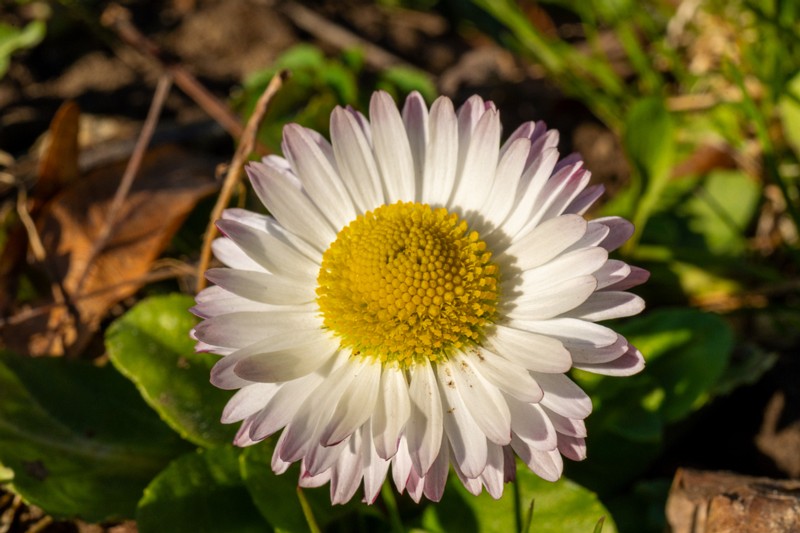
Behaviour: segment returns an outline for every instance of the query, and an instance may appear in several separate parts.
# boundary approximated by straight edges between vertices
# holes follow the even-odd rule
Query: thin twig
[[[129,192],[141,165],[145,153],[156,127],[162,109],[172,83],[171,77],[167,74],[160,76],[151,105],[134,149],[108,211],[103,228],[94,243],[90,253],[85,263],[84,269],[73,292],[74,295],[79,295],[88,276],[89,269],[96,258],[105,247],[113,232],[123,204]]]
[[[38,262],[43,263],[46,258],[46,252],[33,220],[30,215],[27,205],[27,193],[23,186],[18,187],[17,206],[17,211],[20,221],[23,225],[27,233],[28,239],[35,258]]]
[[[170,267],[152,271],[144,275],[105,286],[93,291],[78,295],[70,300],[74,304],[101,296],[125,286],[134,285],[144,285],[155,282],[178,278],[183,276],[190,277],[195,276],[195,268],[186,266],[191,269],[191,274],[184,269]],[[49,313],[56,308],[69,307],[65,302],[55,302],[25,309],[7,318],[0,318],[0,327],[14,326],[36,317]]]
[[[123,41],[144,55],[155,61],[163,70],[171,75],[176,85],[227,131],[233,137],[238,140],[243,135],[244,130],[238,118],[232,113],[228,107],[210,92],[190,73],[181,65],[167,60],[158,46],[139,31],[131,21],[131,16],[128,10],[117,4],[110,4],[103,13],[101,17],[101,23],[115,31]],[[258,144],[258,151],[264,154],[269,153],[265,146]]]
[[[30,246],[36,260],[44,266],[47,258],[47,253],[35,224],[30,214],[28,207],[27,193],[21,185],[18,190],[17,205],[17,212],[21,222],[25,229]],[[55,279],[49,270],[45,268],[51,282],[51,290],[54,300],[59,304],[64,305],[68,301],[65,295],[65,292],[59,280]],[[68,315],[76,311],[67,305]]]
[[[294,1],[283,2],[281,8],[284,13],[295,25],[313,35],[317,38],[340,49],[358,48],[363,52],[365,63],[371,67],[380,70],[395,66],[401,66],[424,72],[395,55],[323,17],[314,11]]]
[[[210,217],[209,224],[205,233],[203,245],[197,270],[197,277],[196,292],[201,291],[206,285],[204,274],[208,267],[211,255],[211,245],[217,233],[216,222],[229,202],[233,192],[240,180],[243,172],[243,166],[255,146],[257,133],[270,102],[289,75],[288,70],[281,70],[275,74],[257,102],[254,110],[246,125],[245,129],[231,163],[228,169],[224,183]]]

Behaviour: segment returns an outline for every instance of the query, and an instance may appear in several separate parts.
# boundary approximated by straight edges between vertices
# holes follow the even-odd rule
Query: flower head
[[[644,368],[642,355],[624,338],[598,321],[640,313],[644,302],[625,290],[646,281],[648,272],[607,257],[633,233],[631,224],[615,216],[587,221],[582,215],[603,192],[600,186],[587,187],[590,175],[578,157],[557,158],[558,133],[539,123],[524,123],[501,145],[501,124],[495,105],[473,96],[456,113],[450,100],[442,96],[428,109],[419,94],[409,95],[401,114],[388,94],[377,91],[371,99],[370,120],[352,109],[336,108],[331,116],[331,143],[315,132],[293,124],[284,128],[283,157],[270,156],[247,167],[253,187],[272,216],[229,208],[217,225],[225,237],[215,240],[214,253],[228,268],[210,269],[206,275],[215,285],[198,294],[194,312],[204,319],[193,331],[200,349],[223,355],[212,371],[211,382],[222,389],[238,389],[221,415],[224,423],[242,422],[234,443],[249,446],[282,430],[275,447],[272,468],[282,474],[292,462],[301,461],[300,486],[317,486],[330,482],[333,503],[349,501],[363,482],[365,502],[374,501],[389,470],[399,491],[407,490],[415,500],[441,498],[450,464],[469,491],[499,497],[515,469],[515,454],[543,479],[557,480],[562,472],[562,455],[577,461],[585,458],[585,419],[592,409],[590,398],[564,374],[573,367],[606,375],[630,375]]]

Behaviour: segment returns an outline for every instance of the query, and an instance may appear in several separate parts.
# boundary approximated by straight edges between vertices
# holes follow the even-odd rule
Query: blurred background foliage
[[[297,500],[292,473],[276,478],[269,471],[269,444],[242,452],[229,447],[230,430],[215,423],[227,396],[207,386],[206,375],[215,358],[194,355],[187,334],[194,321],[184,311],[192,302],[168,283],[148,285],[138,296],[149,295],[105,330],[105,345],[113,368],[77,368],[65,361],[28,361],[6,353],[0,361],[0,463],[0,480],[8,479],[17,493],[55,515],[95,521],[136,517],[141,531],[195,531],[204,523],[229,531],[260,530],[265,521],[277,531],[306,530],[309,511],[322,529],[453,531],[506,531],[520,524],[497,522],[497,509],[519,516],[533,498],[535,531],[591,531],[600,515],[610,513],[603,531],[663,531],[665,499],[675,467],[686,465],[764,473],[750,446],[719,453],[717,439],[741,442],[736,427],[737,393],[774,376],[767,387],[798,381],[800,336],[800,206],[800,3],[787,0],[545,0],[541,2],[504,0],[380,0],[384,10],[434,11],[460,34],[497,43],[570,99],[557,113],[586,111],[618,141],[627,162],[625,175],[608,179],[608,194],[592,216],[619,215],[634,221],[637,233],[619,252],[624,260],[652,271],[651,281],[638,290],[650,307],[642,316],[626,320],[619,330],[643,351],[649,366],[638,376],[620,379],[574,371],[574,377],[594,399],[595,413],[589,418],[588,461],[567,464],[565,480],[551,486],[521,471],[519,485],[498,502],[466,495],[456,482],[449,485],[443,504],[417,507],[388,493],[374,509],[355,503],[333,510],[315,490]],[[293,75],[273,102],[259,135],[261,143],[279,153],[282,125],[295,121],[327,134],[329,112],[339,104],[365,110],[373,89],[387,90],[398,100],[417,90],[430,102],[440,93],[437,78],[409,63],[375,69],[359,46],[332,52],[314,44],[298,43],[283,51],[267,69],[251,71],[231,93],[230,104],[246,117],[275,71],[289,68]],[[21,26],[0,22],[0,76],[6,73],[11,56],[42,42],[46,24],[61,26],[45,9]],[[147,441],[105,418],[79,421],[74,409],[114,396],[120,410],[150,428]],[[80,477],[55,470],[43,475],[34,458],[59,452],[64,469],[80,464],[90,475]],[[55,12],[97,17],[99,2],[64,2],[50,6]],[[175,239],[200,234],[210,206],[201,203]],[[105,463],[86,451],[85,428],[107,428],[99,437]],[[64,367],[55,388],[44,387],[55,367]],[[73,411],[57,404],[58,393],[71,397]],[[518,117],[503,116],[508,132]],[[575,515],[577,522],[565,526],[564,513]],[[221,516],[235,516],[238,522],[219,522]],[[109,482],[120,490],[106,493]]]

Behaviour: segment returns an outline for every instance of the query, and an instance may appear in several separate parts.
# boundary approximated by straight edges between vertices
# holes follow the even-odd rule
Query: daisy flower
[[[584,420],[593,408],[589,397],[565,374],[572,368],[613,376],[631,375],[644,368],[642,354],[601,321],[640,313],[644,301],[626,290],[647,280],[647,272],[607,256],[632,235],[632,224],[614,216],[587,221],[582,215],[603,193],[602,186],[588,186],[590,175],[576,155],[559,160],[558,133],[539,122],[522,124],[502,145],[500,116],[494,105],[474,95],[456,112],[450,99],[440,96],[429,109],[419,93],[409,95],[401,112],[387,93],[373,94],[368,118],[351,108],[335,108],[330,121],[331,143],[314,131],[292,124],[283,131],[283,157],[270,156],[247,167],[253,188],[271,216],[229,208],[217,225],[224,237],[214,241],[214,255],[229,268],[210,269],[206,276],[214,285],[198,294],[194,312],[204,320],[192,331],[200,349],[222,355],[212,371],[211,382],[222,389],[237,390],[222,413],[222,423],[242,422],[234,443],[246,447],[279,432],[271,466],[278,474],[300,461],[300,487],[330,485],[332,503],[348,502],[363,483],[363,500],[373,503],[389,472],[399,492],[407,491],[415,501],[441,499],[450,466],[469,491],[499,498],[515,471],[515,455],[544,480],[558,480],[563,470],[562,456],[578,461],[586,457]]]

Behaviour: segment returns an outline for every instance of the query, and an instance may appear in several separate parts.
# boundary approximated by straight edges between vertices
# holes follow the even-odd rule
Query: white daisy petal
[[[413,159],[415,180],[415,200],[420,201],[422,197],[422,183],[426,158],[426,148],[429,138],[429,119],[428,110],[423,98],[418,92],[414,91],[407,98],[402,111],[402,117]]]
[[[585,233],[587,228],[587,222],[583,218],[576,215],[563,215],[545,221],[528,233],[516,240],[505,250],[504,254],[514,257],[514,266],[521,270],[527,270],[544,264],[554,259],[571,245],[578,241]]]
[[[364,212],[383,203],[383,194],[378,170],[368,141],[353,114],[341,108],[335,108],[331,116],[331,132],[333,149],[341,178],[350,193],[356,207],[359,211]]]
[[[599,245],[610,251],[616,250],[618,248],[633,235],[634,231],[633,224],[626,220],[619,217],[602,217],[591,221],[597,224],[602,224],[609,228],[610,232],[608,235]]]
[[[573,213],[582,215],[602,196],[605,191],[604,185],[595,185],[586,188],[572,201],[569,204],[563,212],[566,213]]]
[[[509,398],[508,404],[512,414],[512,428],[513,432],[536,449],[542,451],[549,451],[557,448],[557,433],[552,423],[539,404],[528,404]]]
[[[319,374],[309,374],[298,379],[280,384],[278,390],[272,395],[264,398],[265,402],[264,409],[252,418],[252,425],[250,431],[250,437],[254,440],[263,440],[288,424],[295,414],[300,405],[304,402],[313,389],[321,383],[323,379]]]
[[[254,189],[262,202],[267,208],[272,216],[285,228],[314,246],[321,254],[336,237],[336,232],[314,202],[305,193],[300,182],[294,177],[277,171],[269,165],[255,162],[249,164],[246,169]]]
[[[376,162],[383,177],[382,182],[385,188],[387,203],[393,203],[400,200],[412,202],[415,198],[415,170],[411,149],[400,114],[388,93],[378,91],[373,94],[370,104],[370,117],[372,121],[375,153]]]
[[[446,441],[443,439],[440,452],[433,464],[424,477],[423,492],[428,499],[434,502],[440,501],[444,491],[449,469],[449,447]]]
[[[515,198],[509,191],[513,191],[517,189],[531,146],[530,140],[526,138],[521,138],[515,140],[501,155],[496,171],[492,170],[495,175],[495,179],[483,205],[480,209],[492,227],[500,227],[513,207]]]
[[[259,411],[268,403],[278,390],[279,386],[274,383],[254,383],[249,385],[244,386],[233,395],[224,408],[221,418],[221,422],[227,424],[241,421]]]
[[[573,437],[565,435],[558,435],[558,451],[564,456],[575,461],[583,461],[586,457],[586,446],[585,439]]]
[[[544,393],[523,366],[511,361],[506,357],[501,357],[485,348],[475,350],[474,354],[476,359],[472,361],[478,372],[501,391],[522,401],[530,403],[539,402]]]
[[[590,399],[583,390],[563,374],[552,374],[534,373],[534,378],[544,390],[544,394],[541,405],[565,417],[577,419],[584,419],[591,413],[592,404]]]
[[[258,263],[252,259],[238,246],[230,239],[225,238],[217,238],[212,243],[212,251],[217,259],[227,266],[233,269],[241,269],[255,271],[264,271],[263,267]]]
[[[504,446],[510,442],[511,428],[511,417],[507,403],[500,392],[489,384],[480,374],[471,363],[470,359],[460,354],[454,354],[452,358],[453,363],[444,367],[444,371],[447,376],[451,370],[459,394],[473,419],[490,441]]]
[[[329,446],[341,441],[348,436],[369,419],[372,414],[378,395],[378,391],[381,380],[381,364],[367,361],[362,367],[352,383],[350,393],[343,396],[336,408],[331,419],[320,435],[323,445]]]
[[[644,269],[634,266],[629,266],[630,272],[626,278],[605,287],[604,290],[624,291],[642,284],[648,280],[650,276],[650,272]]]
[[[391,458],[392,474],[392,478],[399,493],[403,493],[407,484],[411,473],[413,469],[407,442],[405,435],[402,435],[398,444],[398,448],[397,453]]]
[[[554,148],[541,152],[536,152],[536,157],[525,169],[520,180],[520,189],[517,194],[517,200],[514,207],[500,229],[510,237],[517,237],[522,229],[527,226],[531,230],[535,225],[528,224],[536,212],[539,194],[545,186],[558,159],[558,151]],[[534,152],[533,146],[530,152]]]
[[[638,314],[644,309],[644,300],[638,296],[631,293],[619,291],[605,291],[601,292],[597,292],[588,297],[584,303],[569,311],[569,316],[572,317],[590,321],[600,321],[609,319],[626,317]]]
[[[488,459],[486,467],[480,477],[482,483],[492,498],[498,499],[502,496],[504,480],[504,456],[503,447],[496,444],[490,444],[488,451]]]
[[[551,421],[556,431],[560,434],[576,437],[585,438],[587,435],[585,424],[582,419],[573,419],[566,417],[554,412],[546,407],[542,406],[543,411]]]
[[[220,231],[232,240],[246,252],[248,256],[269,271],[274,273],[305,280],[312,280],[316,278],[319,267],[298,251],[281,240],[265,232],[256,230],[247,225],[231,220],[221,220],[216,223]]]
[[[568,279],[595,273],[607,263],[608,253],[605,249],[598,247],[584,248],[563,254],[547,263],[525,271],[519,277],[522,292],[535,292],[542,287],[561,282]],[[596,274],[594,279],[598,280],[599,287],[599,278]]]
[[[496,324],[493,334],[487,340],[494,347],[496,352],[501,354],[510,361],[526,369],[541,372],[565,372],[569,370],[572,361],[569,351],[558,340],[526,331]]]
[[[245,312],[233,312],[213,317],[196,325],[194,332],[198,339],[213,345],[227,346],[239,349],[267,339],[273,342],[275,338],[285,339],[288,343],[299,342],[308,338],[309,333],[315,330],[321,330],[320,320],[310,312]]]
[[[306,283],[300,282],[294,279],[262,272],[233,269],[212,268],[206,272],[206,278],[210,281],[237,295],[264,303],[276,305],[295,305],[310,302],[315,299],[313,288]]]
[[[285,127],[283,148],[304,188],[317,207],[322,211],[334,228],[341,228],[355,218],[356,212],[351,198],[336,169],[332,147],[325,141],[316,140],[310,131],[295,124],[290,124]]]
[[[436,377],[430,363],[426,361],[413,366],[409,369],[410,378],[409,395],[411,406],[411,410],[405,433],[408,443],[412,463],[417,472],[423,475],[428,471],[438,454],[443,436],[443,410],[436,381]]]
[[[458,207],[464,213],[479,209],[485,202],[494,184],[499,154],[499,143],[501,132],[500,120],[497,112],[490,110],[483,114],[470,137],[469,146],[457,171],[457,186],[450,204]]]
[[[391,461],[379,457],[372,443],[371,435],[372,431],[369,427],[369,424],[365,424],[362,435],[364,462],[364,503],[371,504],[375,502],[386,478]]]
[[[296,379],[316,370],[332,357],[338,349],[338,345],[322,335],[303,344],[291,347],[243,357],[233,368],[234,373],[241,378],[249,381],[260,382],[281,382]]]
[[[372,421],[373,438],[376,451],[379,457],[389,459],[397,453],[401,432],[409,418],[411,413],[411,403],[409,395],[409,388],[403,371],[398,368],[389,367],[383,370],[376,406],[375,415]]]
[[[487,459],[487,441],[486,437],[470,413],[458,391],[458,387],[453,377],[454,372],[449,362],[437,365],[437,378],[444,408],[443,425],[457,464],[461,470],[467,477],[472,478],[478,477],[485,467]]]
[[[558,450],[546,451],[537,450],[531,443],[514,434],[511,445],[515,452],[526,465],[535,473],[539,476],[548,481],[557,481],[560,477],[563,470],[563,461]]]
[[[409,94],[400,113],[388,93],[376,92],[370,100],[369,118],[350,106],[332,112],[329,141],[315,131],[291,124],[284,128],[283,156],[271,155],[247,167],[253,187],[271,216],[231,207],[217,223],[223,236],[212,243],[212,251],[227,268],[212,268],[205,275],[215,285],[200,292],[191,311],[203,320],[189,332],[199,350],[222,355],[210,372],[212,385],[236,391],[222,412],[223,423],[241,422],[233,444],[247,447],[279,432],[270,466],[278,475],[300,462],[299,487],[330,485],[331,503],[346,503],[363,483],[363,502],[374,503],[391,466],[394,485],[414,501],[441,499],[451,466],[468,492],[501,498],[505,483],[515,478],[517,455],[540,477],[554,481],[562,475],[563,456],[577,461],[586,458],[586,418],[593,408],[590,398],[566,374],[573,368],[610,376],[626,376],[644,369],[644,356],[623,337],[598,321],[635,314],[644,309],[641,298],[624,291],[648,280],[648,272],[607,256],[634,234],[632,224],[615,216],[587,221],[583,216],[602,194],[603,186],[589,184],[590,175],[576,153],[559,160],[559,134],[541,122],[523,124],[501,145],[501,123],[495,105],[473,95],[456,112],[450,98],[438,98],[429,111],[420,93]]]
[[[573,310],[577,308],[593,295],[598,282],[592,275],[584,275],[542,288],[535,292],[528,292],[514,300],[515,307],[508,312],[508,316],[513,319],[532,320],[540,320],[554,317]]]
[[[619,337],[617,333],[606,326],[572,318],[554,318],[549,320],[515,320],[508,322],[510,326],[559,339],[563,343],[571,347],[576,344],[583,344],[595,347],[601,347],[608,346],[616,342]]]
[[[443,205],[447,203],[451,195],[456,175],[458,160],[458,125],[451,101],[441,96],[431,107],[428,144],[425,149],[422,183],[422,202],[434,205]]]
[[[620,357],[611,361],[600,363],[576,363],[575,367],[580,369],[599,374],[614,376],[628,376],[639,372],[645,367],[645,362],[641,353],[633,347],[629,345],[629,349]]]

